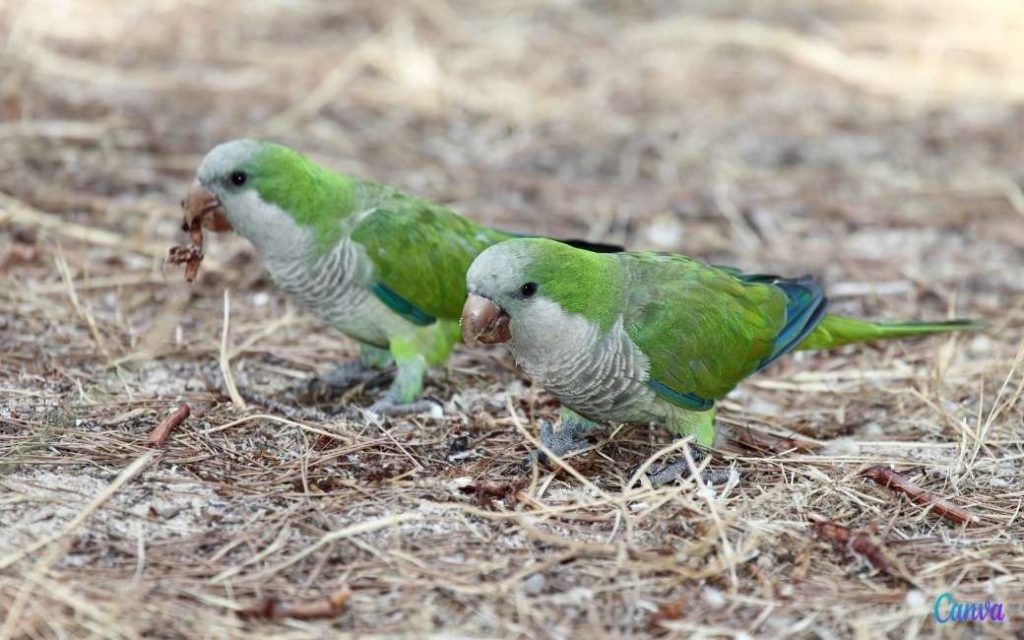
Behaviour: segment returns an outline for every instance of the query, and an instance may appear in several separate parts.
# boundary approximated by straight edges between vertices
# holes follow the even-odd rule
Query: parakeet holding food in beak
[[[187,277],[194,277],[202,257],[201,228],[221,232],[234,230],[253,243],[273,281],[311,314],[359,342],[361,359],[341,365],[303,385],[306,392],[345,389],[373,374],[373,369],[395,363],[398,372],[387,394],[370,409],[379,413],[405,413],[427,409],[415,400],[420,396],[427,368],[444,364],[459,336],[458,321],[466,295],[465,278],[470,263],[483,249],[514,236],[479,225],[442,206],[400,192],[388,186],[333,172],[282,145],[245,138],[221,144],[205,155],[186,199],[184,228],[193,232],[193,247],[172,249],[171,260],[188,264]]]

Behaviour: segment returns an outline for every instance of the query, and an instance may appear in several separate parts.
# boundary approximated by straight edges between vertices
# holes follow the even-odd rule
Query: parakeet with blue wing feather
[[[467,275],[469,295],[461,319],[465,342],[507,343],[519,366],[564,403],[558,431],[545,424],[541,433],[544,446],[560,456],[584,445],[580,438],[598,422],[660,422],[678,436],[694,436],[697,443],[709,447],[714,439],[715,404],[744,379],[796,349],[824,349],[855,342],[924,335],[973,328],[976,324],[961,320],[931,323],[876,323],[827,314],[827,302],[820,284],[809,276],[791,279],[768,275],[746,275],[734,269],[710,266],[684,256],[650,252],[592,253],[548,239],[512,239],[485,249],[474,261]]]

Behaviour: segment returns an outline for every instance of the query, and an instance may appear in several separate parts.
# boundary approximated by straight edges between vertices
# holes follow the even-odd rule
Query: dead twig
[[[681,619],[685,617],[686,609],[690,599],[687,595],[660,604],[655,612],[648,618],[647,630],[656,635],[664,635],[668,632],[662,625],[662,623]]]
[[[237,616],[244,620],[271,620],[288,618],[305,620],[331,618],[337,616],[343,609],[351,594],[351,590],[346,586],[329,595],[313,601],[286,606],[280,604],[277,599],[268,597],[263,600],[259,605],[237,611]]]
[[[463,491],[474,494],[477,504],[481,507],[487,509],[493,509],[492,499],[507,499],[513,507],[516,502],[517,493],[528,485],[526,478],[519,478],[514,480],[502,482],[496,481],[480,480],[473,484],[466,487]]]
[[[876,531],[874,526],[862,529],[851,529],[841,524],[829,520],[823,516],[816,514],[810,514],[809,519],[813,522],[819,539],[830,542],[838,550],[847,554],[856,554],[866,559],[873,567],[882,572],[895,577],[904,578],[903,572],[899,571],[890,560],[883,549],[881,542],[875,537]]]
[[[173,430],[188,418],[191,412],[189,405],[181,404],[176,411],[162,421],[153,429],[146,443],[156,447],[162,447],[166,442]]]
[[[194,282],[204,256],[203,246],[204,240],[201,224],[201,218],[197,217],[192,222],[189,228],[190,236],[190,244],[186,246],[175,246],[170,248],[166,262],[173,265],[185,264],[185,279],[190,284]]]
[[[903,475],[888,467],[881,465],[877,465],[865,470],[862,474],[879,484],[894,491],[907,495],[910,499],[919,504],[929,508],[939,516],[958,524],[967,525],[978,523],[980,518],[946,499],[922,488],[913,483]]]

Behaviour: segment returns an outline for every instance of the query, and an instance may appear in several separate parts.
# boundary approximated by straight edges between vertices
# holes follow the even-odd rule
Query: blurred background
[[[177,205],[202,155],[219,141],[244,136],[268,137],[293,146],[337,169],[392,184],[503,228],[568,233],[785,272],[811,271],[841,285],[832,294],[903,298],[935,296],[933,313],[968,303],[993,311],[1021,292],[1024,238],[1024,42],[1024,5],[1014,0],[603,2],[461,2],[453,0],[307,2],[10,0],[0,5],[0,187],[3,225],[0,265],[33,274],[37,233],[71,242],[91,233],[125,248],[101,263],[81,260],[69,245],[71,269],[109,275],[158,269],[164,246],[179,242]],[[244,243],[213,239],[210,263],[248,260]]]

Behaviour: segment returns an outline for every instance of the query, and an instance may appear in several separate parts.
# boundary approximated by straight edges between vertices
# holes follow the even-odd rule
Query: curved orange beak
[[[511,337],[509,326],[509,316],[497,305],[492,301],[480,296],[472,294],[466,300],[460,322],[463,340],[467,345],[474,346],[479,343],[488,344],[497,344],[509,341]]]
[[[181,203],[184,210],[184,218],[182,227],[184,231],[189,231],[194,222],[198,219],[202,227],[217,232],[226,232],[232,229],[221,203],[217,197],[200,183],[198,179],[191,184],[186,197]]]

